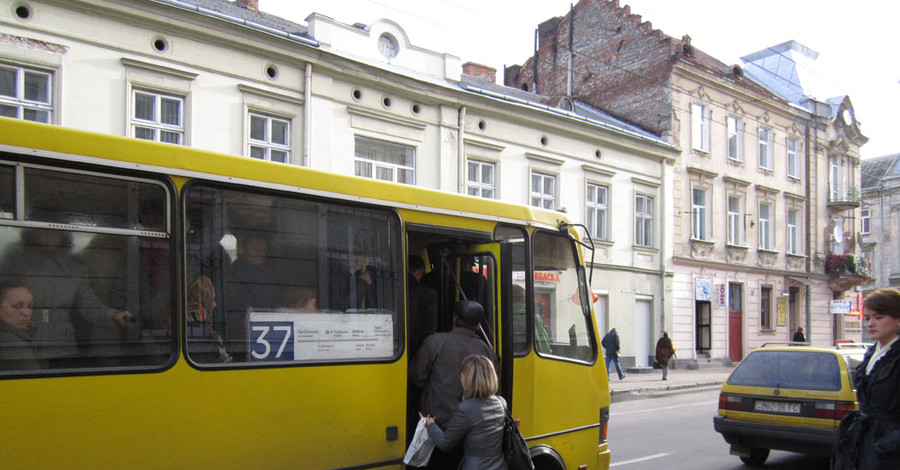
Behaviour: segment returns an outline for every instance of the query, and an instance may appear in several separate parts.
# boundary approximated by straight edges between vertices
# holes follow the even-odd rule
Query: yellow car
[[[832,348],[807,346],[796,343],[769,343],[753,351],[736,367],[722,387],[719,399],[718,416],[714,417],[714,427],[731,446],[731,454],[738,455],[745,464],[758,467],[764,463],[771,449],[828,457],[833,453],[834,430],[845,415],[858,407],[854,386],[851,377],[866,352],[864,344],[842,344]]]

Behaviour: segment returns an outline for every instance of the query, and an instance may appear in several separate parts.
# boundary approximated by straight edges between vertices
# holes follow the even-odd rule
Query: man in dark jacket
[[[607,371],[609,374],[610,367],[610,363],[614,363],[618,376],[620,380],[624,379],[625,375],[622,371],[618,357],[618,353],[620,349],[620,341],[615,328],[612,328],[604,337],[601,342],[605,352]]]
[[[436,332],[437,322],[438,293],[433,289],[422,284],[421,281],[425,273],[425,262],[419,255],[411,255],[408,260],[407,290],[408,294],[408,317],[409,337],[408,344],[409,350],[408,354],[410,358],[414,357],[419,347],[425,338]]]
[[[422,390],[419,410],[423,416],[432,416],[440,427],[445,427],[453,415],[454,408],[461,400],[463,391],[460,377],[462,360],[471,355],[483,355],[491,359],[496,368],[498,364],[497,358],[490,346],[483,341],[477,332],[484,317],[483,307],[478,302],[465,300],[456,304],[454,314],[454,328],[450,331],[431,335],[426,338],[413,359],[409,369],[409,380],[412,385]],[[445,455],[436,448],[428,468],[454,468],[461,457],[461,452],[455,452],[450,455]]]

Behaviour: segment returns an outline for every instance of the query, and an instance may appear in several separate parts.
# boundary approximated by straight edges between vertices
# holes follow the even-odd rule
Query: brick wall
[[[575,5],[573,13],[545,21],[539,27],[539,45],[536,57],[529,58],[524,64],[507,67],[504,75],[505,85],[550,96],[566,95],[568,70],[570,15],[574,13],[573,97],[658,135],[671,131],[672,121],[671,99],[669,86],[672,69],[679,53],[683,55],[682,42],[653,29],[651,24],[632,14],[628,6],[620,7],[617,0],[582,0]],[[537,64],[537,76],[535,81],[535,60]]]

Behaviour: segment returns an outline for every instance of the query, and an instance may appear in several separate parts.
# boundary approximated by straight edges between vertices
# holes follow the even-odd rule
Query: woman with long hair
[[[479,355],[472,355],[465,358],[462,364],[460,377],[463,388],[463,401],[458,404],[445,430],[441,430],[432,417],[426,417],[428,435],[437,447],[447,452],[463,442],[463,460],[458,468],[462,470],[503,470],[507,469],[502,450],[505,410],[506,404],[504,399],[495,395],[498,389],[498,379],[493,364],[489,358]]]

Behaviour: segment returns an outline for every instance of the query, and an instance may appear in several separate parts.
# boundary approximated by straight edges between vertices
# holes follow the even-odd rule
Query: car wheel
[[[742,456],[740,458],[745,465],[757,467],[762,466],[769,456],[770,450],[762,448],[751,448],[750,455],[746,457]]]

